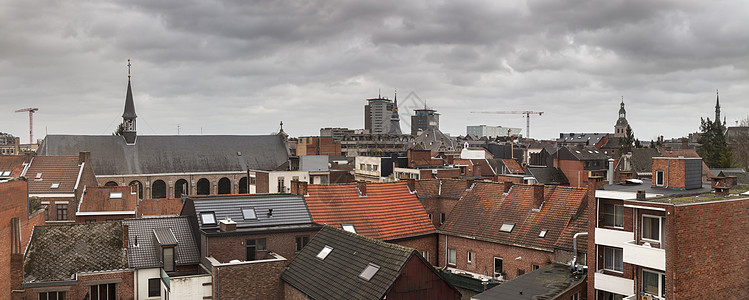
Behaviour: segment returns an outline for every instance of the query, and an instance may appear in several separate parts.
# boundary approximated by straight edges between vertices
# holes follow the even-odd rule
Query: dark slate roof
[[[564,174],[560,169],[552,167],[542,167],[530,166],[525,169],[526,173],[532,176],[536,179],[538,183],[543,184],[554,184],[565,185],[570,183]]]
[[[600,140],[608,135],[608,133],[560,133],[560,138],[556,140],[559,143],[585,143],[588,145],[592,146],[599,142]]]
[[[281,276],[284,281],[313,299],[381,299],[400,274],[400,270],[413,255],[419,254],[413,249],[376,240],[334,228],[326,225],[291,262]],[[371,262],[381,267],[368,282],[358,276]],[[323,260],[316,257],[326,245],[333,248],[329,255]]]
[[[52,135],[48,135],[39,148],[39,155],[78,155],[80,151],[90,151],[92,164],[95,174],[100,175],[149,174],[167,173],[244,171],[248,169],[273,170],[284,164],[288,159],[288,153],[284,142],[279,135],[239,136],[219,135],[138,136],[135,145],[126,145],[124,138],[120,136]]]
[[[654,187],[652,185],[652,179],[648,178],[642,178],[643,184],[629,184],[625,183],[611,184],[604,185],[602,189],[609,191],[615,191],[636,193],[638,191],[643,190],[649,194],[660,194],[666,196],[688,195],[706,193],[711,192],[711,187],[710,183],[703,183],[702,188],[698,189],[684,190]]]
[[[604,152],[592,147],[579,148],[575,147],[564,148],[564,150],[559,151],[567,151],[578,160],[582,161],[587,160],[607,160],[608,158]]]
[[[63,225],[53,225],[35,226],[28,251],[25,258],[25,278],[24,283],[30,283],[72,280],[73,273],[125,269],[127,268],[127,260],[125,252],[122,246],[122,227],[119,221],[114,222],[105,222]]]
[[[429,128],[418,135],[410,145],[409,149],[410,148],[417,150],[420,148],[414,148],[417,146],[421,146],[425,150],[429,150],[433,152],[442,152],[457,151],[458,147],[457,143],[455,139],[445,134],[438,129],[433,128]]]
[[[657,149],[653,148],[636,148],[632,150],[632,155],[631,162],[633,171],[637,174],[644,173],[652,173],[652,158],[660,156],[660,154]]]
[[[176,245],[175,250],[175,261],[176,265],[190,265],[199,263],[200,259],[200,253],[187,217],[161,217],[157,218],[129,219],[123,221],[123,225],[128,225],[128,236],[129,242],[127,259],[130,267],[137,269],[163,267],[159,258],[160,245],[158,241],[165,245]],[[138,246],[135,245],[137,239]]]
[[[472,299],[484,300],[549,299],[556,299],[570,289],[584,282],[587,276],[583,275],[576,275],[570,272],[570,267],[563,264],[553,263],[504,283],[472,297]],[[582,293],[586,293],[584,289]]]
[[[309,225],[314,224],[311,216],[303,196],[291,194],[257,194],[253,195],[236,195],[216,196],[198,197],[188,198],[187,201],[193,201],[197,217],[198,223],[201,228],[218,228],[218,225],[209,225],[203,226],[200,212],[214,212],[216,217],[216,222],[228,218],[237,223],[237,228],[256,228],[277,226],[298,225]],[[242,213],[242,208],[254,208],[257,219],[245,220]],[[267,215],[272,208],[272,216]]]
[[[136,118],[137,116],[135,112],[134,103],[132,94],[131,83],[129,79],[127,89],[125,106],[124,111],[122,117],[125,118]]]

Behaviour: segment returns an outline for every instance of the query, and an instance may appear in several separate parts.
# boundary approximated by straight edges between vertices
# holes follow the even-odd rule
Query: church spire
[[[130,60],[128,58],[128,83],[126,95],[124,111],[122,116],[123,120],[123,135],[125,139],[127,144],[134,144],[136,139],[136,120],[137,116],[135,112],[133,97],[132,95],[131,82],[130,78],[131,78],[130,70],[131,66]]]
[[[716,90],[716,97],[715,116],[715,122],[720,123],[720,111],[719,96],[717,88]]]

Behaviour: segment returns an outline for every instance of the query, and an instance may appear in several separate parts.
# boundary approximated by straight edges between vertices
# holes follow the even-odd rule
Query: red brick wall
[[[458,291],[452,288],[439,276],[433,271],[415,254],[409,260],[401,271],[400,275],[391,286],[385,298],[389,300],[396,299],[407,299],[411,300],[418,299],[460,299],[461,295]]]
[[[44,219],[43,210],[38,210],[29,216],[28,209],[27,182],[23,180],[17,180],[0,184],[0,225],[0,260],[0,299],[9,299],[12,289],[20,289],[20,285],[23,278],[23,252],[30,239],[31,233],[35,225],[40,225],[44,223]],[[12,254],[11,243],[11,220],[17,217],[20,227],[20,252],[16,254]]]
[[[441,213],[445,213],[446,218],[452,210],[459,200],[460,199],[440,198],[426,198],[420,200],[425,209],[428,214],[432,214],[432,222],[437,229],[441,226],[440,221],[440,217]]]
[[[76,223],[86,223],[87,220],[92,220],[96,222],[104,222],[108,220],[122,220],[128,218],[133,218],[136,216],[134,215],[105,215],[103,216],[80,216],[76,217]]]
[[[524,181],[523,177],[516,176],[496,175],[495,174],[493,181],[496,182],[511,182],[514,184],[522,184],[525,182]]]
[[[90,290],[90,286],[115,280],[116,281],[117,299],[130,300],[134,299],[134,275],[133,271],[124,271],[120,272],[109,272],[89,274],[79,274],[77,283],[72,286],[60,286],[56,289],[63,291],[67,290],[66,299],[83,299]],[[23,294],[14,294],[12,299],[38,299],[38,293],[44,291],[54,290],[55,287],[36,288],[26,288]]]
[[[685,188],[685,161],[678,159],[654,158],[652,166],[652,177],[653,181],[651,185],[656,186],[657,177],[656,172],[660,170],[664,172],[664,187]]]
[[[429,251],[429,255],[428,262],[433,265],[437,265],[438,260],[437,243],[438,238],[436,233],[428,235],[412,238],[396,240],[390,240],[385,242],[387,242],[399,245],[416,249],[420,254],[424,251]]]
[[[746,275],[749,271],[749,247],[745,246],[749,243],[749,215],[745,212],[749,211],[749,199],[692,205],[676,206],[671,221],[666,220],[666,255],[667,267],[666,287],[674,286],[666,291],[667,299],[749,299],[749,279]],[[675,229],[671,232],[667,231],[670,227]]]
[[[256,172],[256,193],[268,193],[269,191],[269,173],[265,172]]]
[[[295,232],[276,233],[266,234],[244,235],[216,236],[208,237],[207,248],[207,256],[211,256],[222,263],[226,263],[232,260],[239,260],[244,261],[246,258],[246,249],[244,242],[248,239],[266,238],[266,248],[270,251],[277,253],[290,261],[296,256],[296,237],[301,236],[308,235],[311,240],[320,229],[311,230]]]
[[[226,266],[212,267],[212,293],[213,299],[283,299],[284,295],[284,286],[280,278],[280,274],[282,273],[289,261],[285,260],[277,260],[279,261],[247,263]]]
[[[461,174],[460,173],[460,169],[455,168],[457,169],[439,169],[437,173],[437,178],[443,179],[456,178],[460,178]]]
[[[558,160],[558,166],[568,179],[571,187],[584,187],[588,176],[588,172],[584,170],[584,162],[580,161],[564,160]]]
[[[284,283],[284,300],[306,300],[311,299],[308,297],[303,293],[292,286],[286,283]]]
[[[456,249],[456,266],[448,265],[451,267],[479,274],[486,274],[491,276],[494,270],[494,257],[503,258],[503,270],[506,274],[505,279],[511,279],[516,278],[518,269],[523,270],[527,273],[532,270],[532,265],[537,265],[541,267],[554,261],[554,253],[543,251],[500,244],[477,240],[467,239],[459,237],[439,234],[439,266],[442,267],[447,263],[447,251],[445,241],[447,240],[448,247]],[[473,252],[473,259],[471,264],[467,263],[467,251]],[[518,261],[516,257],[522,257]]]

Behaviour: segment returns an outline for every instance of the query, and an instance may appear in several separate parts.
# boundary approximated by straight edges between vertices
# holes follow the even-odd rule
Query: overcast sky
[[[41,109],[34,117],[35,139],[48,134],[110,134],[121,120],[127,82],[127,59],[132,59],[132,82],[140,134],[176,134],[179,123],[181,134],[266,134],[277,131],[280,120],[291,136],[318,135],[321,127],[362,128],[365,99],[377,96],[379,88],[389,98],[398,89],[403,132],[410,132],[408,110],[426,104],[441,113],[441,130],[452,135],[465,135],[465,125],[498,125],[525,129],[525,119],[519,115],[480,115],[469,111],[530,110],[546,112],[531,118],[531,137],[554,138],[561,132],[612,132],[623,95],[629,122],[639,139],[679,137],[698,130],[700,117],[713,118],[716,88],[720,90],[722,110],[730,125],[749,114],[746,97],[749,93],[749,6],[744,1],[560,0],[528,1],[221,1],[207,0],[51,1],[5,0],[0,7],[0,130],[28,140],[28,114],[13,111],[27,106]]]

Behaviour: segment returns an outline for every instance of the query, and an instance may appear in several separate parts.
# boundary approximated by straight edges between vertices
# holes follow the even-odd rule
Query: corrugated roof
[[[394,182],[390,183],[366,183],[366,197],[361,197],[358,192],[357,184],[329,185],[308,185],[308,195],[305,199],[315,222],[339,227],[343,224],[353,224],[357,233],[374,239],[387,240],[437,232],[423,206],[415,194],[411,194],[405,182]]]
[[[402,268],[412,255],[418,255],[414,249],[384,242],[340,230],[326,225],[291,262],[280,278],[312,299],[381,299],[399,275]],[[371,263],[380,267],[370,280],[365,280],[358,276]],[[320,259],[316,256],[326,246],[331,247],[332,251],[324,259]]]
[[[288,153],[284,142],[279,135],[242,136],[216,135],[138,136],[135,145],[126,145],[124,138],[120,136],[52,135],[48,135],[39,149],[39,155],[77,155],[81,151],[90,151],[92,164],[95,174],[100,175],[148,174],[168,173],[245,171],[248,169],[273,170],[282,165],[288,160]]]
[[[28,178],[29,194],[48,193],[54,193],[58,194],[65,193],[72,193],[75,187],[81,167],[79,164],[79,156],[38,156],[37,154],[34,158],[26,174]],[[59,183],[58,188],[52,188],[53,183]],[[41,179],[37,179],[37,175],[41,173]]]
[[[559,239],[567,237],[563,232],[577,220],[584,222],[584,206],[586,199],[586,190],[582,189],[558,186],[545,186],[543,206],[540,211],[534,211],[533,186],[529,185],[513,185],[507,196],[503,194],[503,184],[479,182],[455,206],[445,222],[440,228],[441,232],[452,233],[479,237],[496,240],[503,243],[523,245],[546,249],[550,251],[558,244],[563,246],[567,243],[560,243]],[[498,229],[505,223],[515,224],[511,232],[502,232]],[[545,237],[539,237],[541,230],[547,230]]]
[[[218,227],[218,221],[228,218],[237,223],[237,228],[250,228],[289,225],[299,225],[312,224],[313,220],[302,196],[290,194],[258,194],[256,195],[236,195],[200,197],[188,198],[188,201],[193,201],[198,218],[198,223],[201,228],[209,227],[210,228]],[[203,212],[214,212],[216,219],[216,225],[209,225],[203,226],[202,219],[199,215]],[[245,220],[242,210],[246,208],[252,208],[255,212],[256,218]]]
[[[190,265],[199,263],[200,259],[200,252],[189,224],[188,217],[161,217],[159,218],[129,219],[123,221],[123,225],[128,225],[128,235],[129,243],[128,247],[127,260],[130,267],[138,269],[147,268],[157,268],[162,266],[159,256],[160,247],[159,240],[165,245],[176,245],[175,250],[175,265]],[[135,246],[136,240],[138,246]]]
[[[122,227],[120,221],[110,222],[87,223],[81,224],[35,226],[25,264],[25,283],[72,280],[72,275],[78,272],[87,272],[123,269],[127,268],[127,259],[122,243]]]

